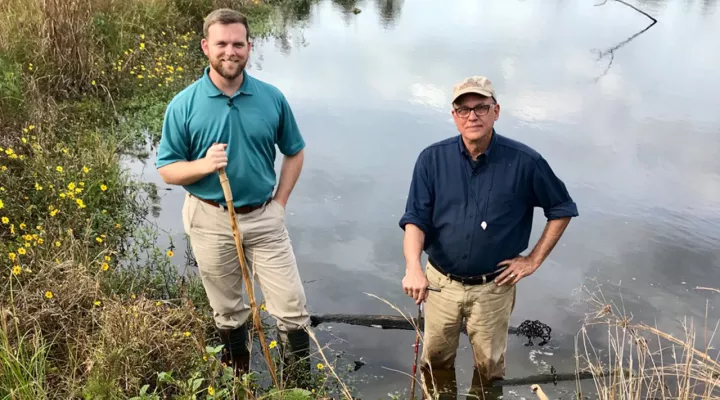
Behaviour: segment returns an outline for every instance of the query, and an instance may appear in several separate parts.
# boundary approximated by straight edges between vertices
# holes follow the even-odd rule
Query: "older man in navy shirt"
[[[485,77],[474,76],[454,86],[451,113],[460,134],[430,145],[421,152],[414,168],[405,212],[399,223],[405,232],[403,249],[406,261],[406,274],[402,282],[404,291],[419,304],[424,301],[425,320],[422,359],[423,369],[453,370],[463,319],[473,348],[476,373],[484,382],[503,378],[505,373],[505,356],[509,319],[515,303],[515,286],[519,280],[532,274],[548,256],[565,230],[571,218],[578,215],[577,208],[565,186],[542,156],[528,146],[498,134],[493,127],[501,109],[492,83]],[[538,242],[526,257],[520,254],[528,248],[534,207],[541,207],[548,222]],[[420,260],[423,249],[428,254],[428,264],[424,274]],[[437,288],[439,292],[427,290],[429,286]]]

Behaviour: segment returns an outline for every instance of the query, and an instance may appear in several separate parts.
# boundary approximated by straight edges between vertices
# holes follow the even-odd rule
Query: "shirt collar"
[[[489,158],[494,148],[498,139],[498,135],[493,127],[491,135],[491,140],[486,150],[478,156],[478,160],[485,158]],[[470,158],[470,154],[466,148],[464,143],[462,139],[462,135],[458,135],[458,143],[459,149],[462,155]]]
[[[210,68],[209,66],[205,68],[202,79],[203,85],[208,96],[209,97],[226,96],[212,81],[209,76]],[[247,95],[253,95],[253,86],[251,80],[253,78],[248,75],[246,70],[243,70],[243,82],[241,86],[238,90],[232,97],[242,94]]]

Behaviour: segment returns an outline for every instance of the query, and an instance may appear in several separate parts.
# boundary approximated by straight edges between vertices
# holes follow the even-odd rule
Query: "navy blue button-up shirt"
[[[421,152],[415,165],[405,211],[399,223],[404,230],[407,223],[414,224],[425,233],[424,249],[430,258],[448,272],[461,276],[474,276],[495,271],[502,260],[515,257],[528,248],[534,208],[539,206],[548,220],[579,215],[577,207],[563,183],[540,154],[524,144],[500,135],[493,131],[491,142],[486,151],[474,162],[459,135],[432,144]]]

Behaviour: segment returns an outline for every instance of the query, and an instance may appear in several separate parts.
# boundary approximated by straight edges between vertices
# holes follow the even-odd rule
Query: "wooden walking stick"
[[[269,350],[262,327],[259,310],[256,306],[252,281],[249,274],[241,241],[240,232],[236,220],[236,216],[234,208],[231,187],[224,168],[221,168],[218,172],[225,199],[230,217],[233,234],[238,254],[239,260],[253,315],[254,326],[257,330],[264,356],[272,377],[273,382],[278,389],[281,389],[277,379],[274,363],[272,361]]]

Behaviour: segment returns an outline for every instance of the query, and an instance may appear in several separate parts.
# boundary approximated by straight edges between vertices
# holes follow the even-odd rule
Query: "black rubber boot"
[[[309,334],[303,329],[284,332],[279,330],[279,337],[280,351],[283,367],[283,376],[286,388],[308,388],[311,384],[312,380],[310,363],[309,340]]]
[[[250,356],[247,344],[248,336],[247,326],[244,324],[239,327],[231,330],[225,329],[218,329],[220,337],[224,346],[222,351],[221,362],[233,368],[235,376],[240,377],[245,373],[249,372],[249,360]]]

